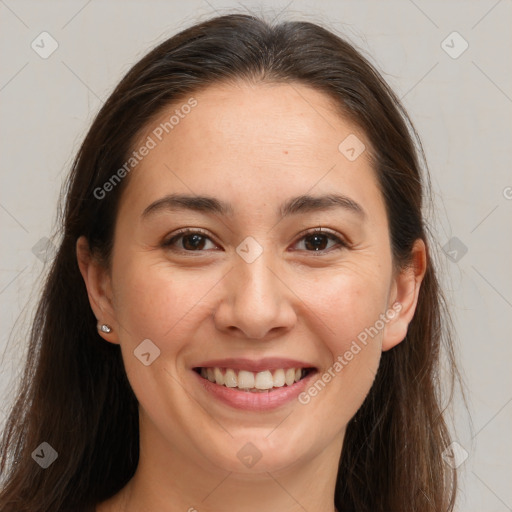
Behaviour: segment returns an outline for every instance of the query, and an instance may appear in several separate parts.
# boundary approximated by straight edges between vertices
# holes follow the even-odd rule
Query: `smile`
[[[314,369],[310,368],[281,368],[273,370],[267,370],[256,372],[230,368],[208,367],[203,367],[199,368],[194,368],[196,372],[209,381],[228,388],[236,388],[248,392],[263,392],[287,386],[288,387],[301,380],[309,374]]]
[[[199,393],[205,393],[206,403],[210,402],[223,404],[236,409],[258,412],[270,411],[291,403],[310,385],[311,381],[318,372],[317,368],[300,361],[282,358],[267,358],[257,361],[238,358],[205,361],[195,365],[191,369],[196,381],[199,385]]]

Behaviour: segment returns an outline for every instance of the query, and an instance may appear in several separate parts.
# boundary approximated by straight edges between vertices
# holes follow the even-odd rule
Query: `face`
[[[382,352],[402,340],[397,326],[401,316],[394,301],[400,299],[400,283],[394,274],[385,204],[367,155],[370,145],[364,133],[337,113],[331,100],[319,92],[298,84],[216,85],[191,96],[198,102],[192,109],[182,108],[188,99],[165,110],[134,144],[135,151],[151,138],[155,144],[131,173],[118,210],[111,270],[105,277],[105,301],[97,316],[113,326],[113,333],[104,338],[120,345],[128,377],[140,404],[141,428],[151,440],[155,455],[168,449],[191,464],[247,474],[257,471],[279,471],[328,453],[339,459],[345,428],[371,388]],[[160,201],[170,194],[214,199],[197,202]],[[180,113],[167,134],[161,127],[178,109]],[[366,150],[354,159],[364,143]]]

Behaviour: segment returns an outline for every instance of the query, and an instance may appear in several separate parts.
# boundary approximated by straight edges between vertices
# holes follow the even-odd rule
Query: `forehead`
[[[265,149],[264,155],[282,154],[288,145],[295,153],[316,148],[317,158],[321,152],[337,154],[340,136],[356,132],[364,138],[359,129],[339,116],[339,107],[329,96],[304,85],[296,83],[265,83],[255,84],[239,82],[235,84],[213,85],[168,107],[150,125],[145,133],[157,133],[160,127],[164,127],[163,142],[169,147],[175,147],[184,139],[199,150],[204,147],[210,158],[220,157],[224,159],[244,153],[253,148]],[[189,113],[178,117],[172,113],[180,114],[192,97],[197,104]],[[230,149],[229,153],[211,152],[211,146],[218,144]],[[171,130],[167,123],[173,116],[175,125]],[[182,139],[176,141],[178,134]]]
[[[340,150],[340,143],[346,139],[360,144],[357,150],[370,145],[358,127],[341,116],[338,107],[329,96],[301,84],[256,84],[240,83],[211,86],[165,108],[143,131],[134,146],[134,151],[151,138],[154,146],[140,162],[130,176],[130,183],[124,195],[131,205],[140,204],[140,213],[149,202],[164,194],[176,191],[199,194],[223,196],[232,203],[255,200],[262,193],[269,202],[275,200],[281,202],[283,196],[350,190],[364,200],[370,186],[376,189],[375,177],[366,150],[354,161]]]

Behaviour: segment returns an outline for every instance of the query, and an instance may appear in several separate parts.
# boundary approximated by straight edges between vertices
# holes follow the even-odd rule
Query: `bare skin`
[[[339,143],[352,133],[369,148],[365,134],[338,114],[327,96],[302,85],[251,84],[212,86],[194,95],[198,105],[145,157],[129,177],[129,183],[122,196],[115,231],[112,267],[108,272],[89,254],[87,242],[82,236],[77,243],[77,258],[97,321],[111,325],[112,333],[100,333],[107,342],[120,344],[129,381],[139,401],[141,454],[136,474],[120,492],[97,507],[97,512],[189,511],[212,512],[223,510],[258,512],[262,510],[333,512],[337,467],[346,428],[372,386],[382,353],[402,342],[414,313],[426,263],[424,243],[416,241],[412,268],[398,272],[393,266],[384,201],[366,151],[352,162],[338,150]],[[361,334],[397,303],[401,307],[379,332],[306,404],[294,400],[270,411],[246,411],[224,404],[204,390],[192,368],[207,359],[282,357],[308,362],[322,377]],[[213,196],[232,205],[233,217],[187,210],[159,211],[143,219],[146,206],[170,193]],[[304,195],[340,194],[359,204],[365,215],[343,207],[280,217],[277,209],[289,198]],[[161,354],[147,367],[132,352],[147,338],[159,348]],[[161,246],[181,228],[202,229],[200,249],[191,248],[190,236],[176,240],[171,248]],[[261,255],[248,264],[235,249],[250,235],[262,249]],[[252,468],[244,465],[236,454],[251,442],[262,456]],[[341,239],[345,246],[326,236],[316,252],[307,230],[320,227]],[[135,148],[177,107],[172,104],[141,136]]]

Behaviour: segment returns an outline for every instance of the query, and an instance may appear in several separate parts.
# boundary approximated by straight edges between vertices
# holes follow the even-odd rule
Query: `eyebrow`
[[[160,211],[167,211],[188,210],[210,214],[214,214],[226,217],[233,217],[234,210],[231,204],[210,196],[204,196],[177,194],[169,194],[155,201],[145,208],[141,218],[146,219]],[[292,198],[283,203],[276,213],[284,218],[290,216],[309,212],[333,210],[339,208],[343,209],[358,216],[362,219],[366,219],[366,213],[360,204],[346,196],[337,194],[329,194],[319,196],[303,195]]]

